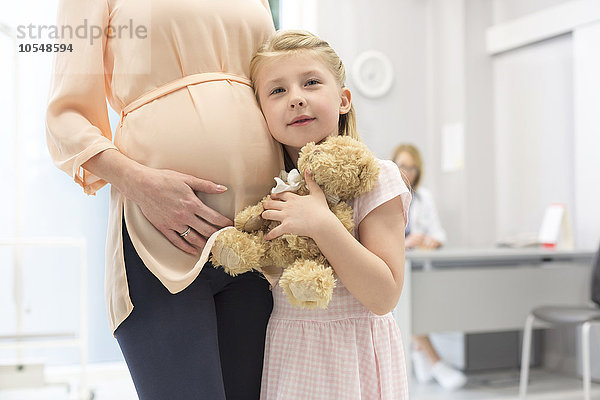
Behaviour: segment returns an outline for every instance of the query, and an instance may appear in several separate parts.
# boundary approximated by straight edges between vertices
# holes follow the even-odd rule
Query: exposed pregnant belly
[[[117,139],[117,145],[122,153],[144,165],[156,168],[171,169],[227,186],[228,190],[222,194],[196,193],[205,204],[231,219],[247,205],[255,203],[268,193],[283,164],[281,148],[270,136],[251,89],[242,84],[219,81],[199,84],[182,89],[153,101],[130,113],[125,118]],[[143,216],[137,205],[125,200],[125,218],[136,249],[151,271],[151,264],[164,265],[175,259],[187,258],[187,262],[171,271],[178,275],[185,271],[196,258],[185,254],[167,241]],[[152,271],[159,276],[161,271]]]

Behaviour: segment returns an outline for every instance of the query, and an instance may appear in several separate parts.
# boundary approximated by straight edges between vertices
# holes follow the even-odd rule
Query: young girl
[[[264,203],[264,218],[282,222],[264,237],[269,240],[288,233],[312,237],[337,274],[338,282],[327,310],[303,310],[292,307],[277,284],[273,288],[274,306],[267,332],[261,399],[394,399],[408,399],[405,365],[400,332],[391,314],[401,294],[404,268],[404,231],[410,200],[410,194],[396,165],[390,161],[379,161],[380,169],[379,183],[373,190],[353,201],[355,226],[354,235],[350,234],[329,209],[323,193],[307,172],[306,179],[310,195],[299,196],[290,192],[274,195]],[[257,97],[271,133],[285,148],[288,157],[287,168],[295,166],[300,148],[309,142],[320,142],[329,136],[347,135],[358,139],[350,91],[344,86],[345,72],[341,60],[327,43],[308,32],[286,31],[278,33],[259,50],[251,62],[251,76]]]

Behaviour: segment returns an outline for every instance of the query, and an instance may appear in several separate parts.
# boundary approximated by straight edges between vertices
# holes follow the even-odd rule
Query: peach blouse
[[[99,38],[61,37],[60,42],[73,44],[73,52],[57,53],[47,112],[47,140],[50,153],[57,166],[74,178],[87,194],[93,194],[107,183],[82,168],[82,164],[105,149],[116,149],[139,163],[156,168],[175,170],[228,186],[228,191],[218,195],[197,194],[204,203],[231,219],[242,208],[261,199],[270,189],[283,164],[281,147],[270,136],[248,80],[250,59],[260,44],[274,32],[267,0],[185,0],[174,2],[165,0],[60,0],[57,26],[69,25],[74,26],[101,27],[104,34]],[[137,205],[127,199],[113,187],[111,191],[109,221],[107,236],[105,292],[109,319],[113,332],[134,308],[128,292],[122,245],[122,222],[124,218],[134,246],[147,267],[172,294],[187,287],[199,274],[203,264],[200,259],[176,248],[144,217]],[[113,141],[108,117],[106,100],[122,116]]]

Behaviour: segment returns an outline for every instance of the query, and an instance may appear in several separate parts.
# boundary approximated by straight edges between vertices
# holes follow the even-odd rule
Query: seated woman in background
[[[411,184],[413,193],[413,200],[409,212],[409,223],[406,229],[406,235],[405,244],[406,248],[434,249],[442,246],[446,239],[446,234],[441,226],[432,194],[427,188],[418,187],[422,176],[423,166],[421,157],[417,148],[410,144],[401,144],[396,149],[392,159],[405,174]]]
[[[439,248],[446,240],[446,234],[441,226],[431,191],[419,186],[423,173],[423,165],[420,153],[416,147],[410,144],[401,144],[396,149],[392,158],[408,179],[412,188],[413,199],[409,211],[408,224],[405,231],[406,236],[405,241],[406,248],[431,249]],[[435,379],[442,387],[449,389],[456,389],[462,387],[466,382],[466,378],[463,373],[442,361],[433,346],[428,336],[413,336],[412,340],[413,346],[412,356],[414,369],[417,380],[422,383]]]

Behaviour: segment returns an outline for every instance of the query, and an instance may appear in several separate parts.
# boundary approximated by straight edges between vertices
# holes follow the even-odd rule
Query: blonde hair
[[[328,66],[340,87],[344,89],[346,77],[345,69],[341,59],[328,43],[317,36],[307,31],[297,30],[277,31],[267,42],[260,47],[252,59],[250,65],[250,77],[258,100],[258,95],[256,91],[256,77],[259,70],[266,60],[286,55],[295,54],[305,51],[313,52],[321,57],[324,63]],[[360,137],[356,125],[356,114],[352,104],[350,109],[347,113],[339,115],[338,130],[339,136],[348,136],[360,141]]]
[[[411,155],[415,163],[415,167],[417,168],[417,173],[413,184],[412,189],[416,191],[420,181],[423,174],[423,164],[420,152],[414,145],[405,143],[398,145],[394,151],[392,158],[394,162],[401,153],[405,152]]]

